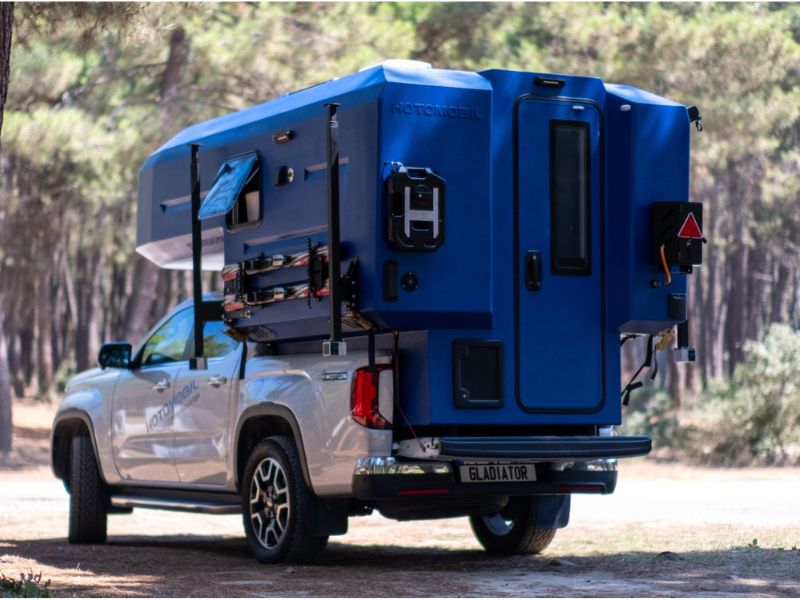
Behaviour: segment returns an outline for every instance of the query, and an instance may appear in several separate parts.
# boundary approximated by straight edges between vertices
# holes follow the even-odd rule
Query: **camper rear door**
[[[601,229],[602,222],[600,113],[591,102],[530,98],[519,103],[517,124],[518,133],[516,216],[516,249],[519,267],[515,313],[517,402],[524,411],[534,413],[589,413],[598,410],[603,402],[603,333]]]

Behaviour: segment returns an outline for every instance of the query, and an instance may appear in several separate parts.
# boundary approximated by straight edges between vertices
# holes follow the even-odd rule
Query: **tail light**
[[[362,426],[373,429],[391,429],[391,422],[379,412],[379,380],[381,372],[392,367],[388,365],[377,365],[372,369],[365,367],[359,368],[354,373],[351,397],[351,413],[354,420]]]

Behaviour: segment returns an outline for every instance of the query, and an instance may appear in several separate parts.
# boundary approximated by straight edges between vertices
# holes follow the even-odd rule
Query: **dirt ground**
[[[262,566],[248,555],[239,517],[198,515],[141,510],[109,517],[109,542],[102,546],[69,546],[66,541],[68,499],[60,483],[53,478],[48,467],[48,435],[52,407],[27,405],[15,408],[15,450],[0,459],[0,572],[10,575],[28,571],[41,572],[59,596],[526,596],[800,596],[800,469],[694,469],[637,459],[622,464],[617,492],[609,497],[574,496],[571,522],[541,556],[493,558],[482,553],[465,518],[400,524],[375,515],[351,519],[349,534],[333,538],[321,563],[311,566]]]

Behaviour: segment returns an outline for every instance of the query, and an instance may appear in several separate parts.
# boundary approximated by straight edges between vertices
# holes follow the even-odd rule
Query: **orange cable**
[[[671,275],[668,263],[667,262],[665,254],[665,246],[666,245],[662,244],[659,251],[661,260],[666,276],[666,281],[663,285],[669,285],[671,282]]]

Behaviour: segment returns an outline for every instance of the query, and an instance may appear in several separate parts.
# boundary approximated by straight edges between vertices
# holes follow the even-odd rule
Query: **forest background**
[[[589,75],[642,88],[701,109],[705,131],[692,136],[691,198],[705,204],[705,262],[690,278],[690,316],[699,359],[695,366],[676,365],[666,351],[656,383],[634,393],[626,417],[626,430],[653,435],[659,455],[723,464],[800,463],[800,64],[800,4],[664,4],[502,3],[20,4],[14,5],[9,85],[0,146],[0,448],[10,445],[11,398],[56,398],[71,374],[92,366],[102,340],[139,340],[167,309],[190,294],[190,272],[160,270],[134,252],[137,173],[146,156],[187,125],[261,102],[389,58],[411,58],[453,69],[501,68]],[[634,370],[642,360],[642,341],[625,345],[625,371]],[[11,5],[5,5],[1,40],[9,40]],[[205,285],[220,287],[212,274]]]

